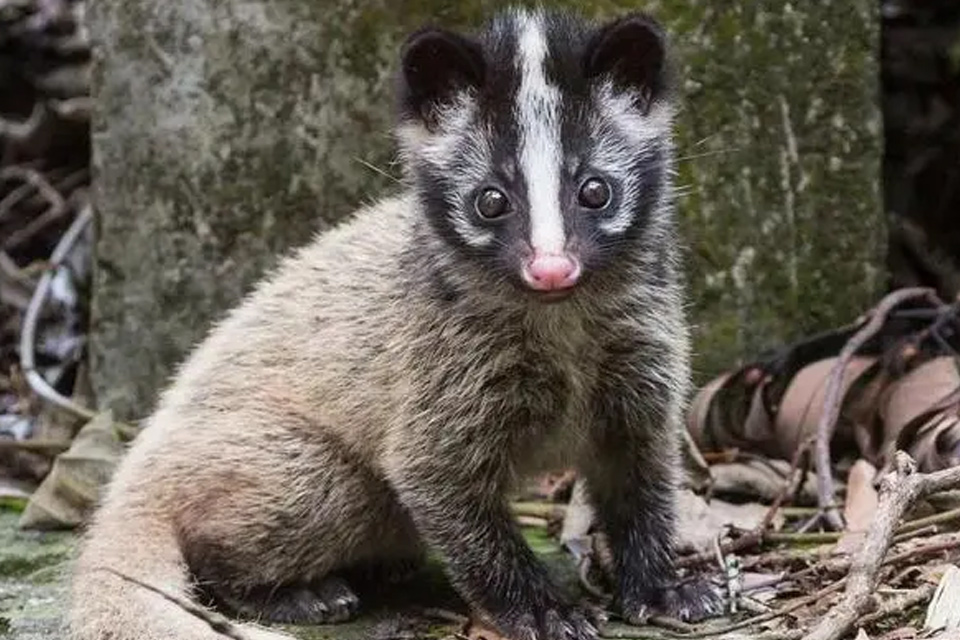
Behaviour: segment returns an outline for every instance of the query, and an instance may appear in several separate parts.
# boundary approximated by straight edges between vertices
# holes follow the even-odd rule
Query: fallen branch
[[[88,203],[78,214],[76,218],[57,244],[50,258],[53,268],[43,273],[31,299],[23,320],[20,339],[20,349],[21,369],[31,389],[41,398],[71,412],[84,420],[91,420],[96,415],[93,411],[64,396],[51,386],[35,368],[35,338],[40,315],[52,285],[54,272],[69,253],[93,218],[92,208]]]
[[[821,510],[821,516],[829,527],[838,531],[844,528],[843,520],[835,500],[836,492],[832,472],[832,463],[830,448],[835,426],[841,410],[843,376],[853,357],[868,341],[879,333],[891,311],[898,306],[912,299],[924,297],[931,299],[935,298],[934,290],[927,288],[903,288],[888,294],[870,313],[870,320],[850,338],[841,351],[828,379],[824,399],[824,407],[817,425],[815,455],[815,465],[818,482],[818,504]]]
[[[852,560],[844,599],[829,612],[811,632],[804,636],[804,640],[838,640],[852,628],[858,618],[867,612],[880,570],[898,524],[911,505],[918,499],[936,492],[960,487],[960,466],[928,474],[917,474],[915,464],[907,453],[897,452],[895,460],[895,469],[882,480],[880,505],[863,546]]]

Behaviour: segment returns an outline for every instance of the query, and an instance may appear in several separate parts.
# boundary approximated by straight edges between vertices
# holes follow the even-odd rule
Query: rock
[[[467,2],[359,0],[351,3],[239,0],[160,3],[144,0],[104,0],[90,4],[90,28],[98,49],[93,80],[98,109],[93,143],[99,217],[91,344],[93,379],[100,406],[112,408],[121,421],[145,416],[175,366],[208,329],[282,253],[349,214],[357,204],[392,187],[390,124],[391,80],[398,44],[407,31],[430,20],[456,27],[475,24],[500,3],[476,0]],[[684,108],[680,121],[680,203],[690,247],[690,274],[700,372],[711,376],[741,355],[806,332],[850,320],[868,305],[883,280],[879,268],[884,236],[878,185],[880,173],[880,125],[876,100],[878,7],[872,0],[839,3],[715,2],[681,0],[646,3],[675,36],[680,62]],[[608,15],[634,1],[566,1],[586,11]]]
[[[872,0],[833,3],[725,2],[660,2],[682,47],[685,107],[680,124],[682,162],[680,167],[681,205],[690,251],[690,278],[700,371],[706,381],[742,357],[816,331],[850,322],[873,304],[885,278],[882,268],[886,232],[880,194],[882,141],[878,81],[879,6]]]
[[[75,552],[77,535],[65,532],[25,532],[17,528],[18,514],[0,509],[0,638],[15,640],[60,640],[65,637],[63,618],[69,591],[69,567]],[[451,636],[459,629],[448,620],[417,613],[425,607],[466,614],[461,602],[449,586],[438,563],[432,562],[403,588],[366,599],[362,616],[353,623],[304,627],[285,627],[294,636],[303,640],[372,640],[395,637],[435,638]],[[574,591],[578,583],[577,572],[567,555],[561,551],[556,542],[535,529],[525,531],[528,542],[565,590]]]
[[[68,533],[56,532],[41,533],[18,531],[17,526],[18,516],[10,511],[0,510],[0,637],[18,640],[52,640],[62,638],[61,620],[67,591],[66,582],[68,562],[72,556],[74,547],[74,536]]]

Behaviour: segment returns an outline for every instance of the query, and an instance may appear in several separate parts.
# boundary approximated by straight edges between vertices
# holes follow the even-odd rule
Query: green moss
[[[557,542],[553,537],[549,536],[543,528],[537,527],[524,527],[522,531],[524,538],[533,551],[539,555],[545,555],[558,553],[561,551]]]
[[[62,532],[37,533],[20,531],[17,527],[18,514],[0,512],[0,637],[11,637],[20,640],[43,640],[63,637],[59,626],[66,597],[67,561],[71,558],[76,537]]]
[[[18,497],[9,496],[5,497],[0,497],[0,512],[7,511],[12,511],[17,513],[21,513],[25,509],[28,499]]]
[[[49,552],[51,553],[33,554],[28,557],[20,557],[10,554],[4,554],[0,559],[0,577],[9,578],[16,578],[23,577],[63,560],[64,558],[63,554],[58,552]]]
[[[35,572],[60,564],[69,557],[73,547],[74,536],[60,532],[24,532],[17,529],[18,514],[0,512],[0,580],[12,578],[23,578],[35,573],[38,580],[43,580],[43,575]]]
[[[238,300],[283,251],[350,214],[358,204],[396,188],[390,179],[367,167],[369,163],[396,175],[391,135],[393,76],[399,44],[409,31],[428,22],[469,29],[509,2],[497,0],[326,3],[290,0],[274,3],[149,3],[142,0],[106,0],[91,7],[92,25],[109,25],[97,78],[99,111],[95,157],[102,194],[92,352],[95,387],[102,403],[115,406],[119,418],[142,417],[178,362],[222,312]],[[880,264],[884,234],[878,185],[880,170],[880,123],[877,105],[877,6],[873,0],[795,5],[774,1],[724,3],[684,0],[644,4],[673,34],[683,107],[677,124],[681,221],[686,245],[698,369],[705,378],[769,346],[851,319],[870,303],[882,285]],[[555,3],[605,17],[637,8],[631,0],[559,0]]]

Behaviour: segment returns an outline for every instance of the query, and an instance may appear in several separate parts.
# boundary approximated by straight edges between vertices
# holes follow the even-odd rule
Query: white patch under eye
[[[473,204],[468,195],[485,177],[492,160],[491,133],[478,128],[475,119],[477,105],[474,98],[468,94],[463,94],[454,102],[444,107],[437,117],[438,127],[436,131],[429,131],[421,124],[405,124],[398,127],[401,155],[408,164],[423,163],[455,177],[451,190],[445,197],[453,229],[467,245],[478,248],[489,246],[496,240],[493,232],[478,225],[473,214]]]
[[[488,230],[478,228],[458,212],[453,217],[453,223],[454,229],[459,237],[468,245],[472,247],[479,248],[487,247],[491,245],[495,238],[494,234]]]
[[[476,217],[475,206],[472,196],[477,185],[482,184],[492,163],[492,150],[491,146],[492,132],[475,125],[464,131],[459,144],[459,154],[454,163],[448,165],[448,172],[451,168],[453,193],[449,203],[453,226],[458,235],[470,246],[479,248],[491,245],[495,239],[494,232],[479,225]]]
[[[548,53],[548,47],[541,19],[534,14],[521,14],[518,19],[519,42],[518,55],[521,77],[516,110],[520,133],[520,165],[526,181],[531,229],[531,244],[535,251],[547,253],[558,253],[563,251],[565,243],[564,224],[559,202],[560,184],[560,170],[563,161],[560,118],[562,97],[558,88],[549,84],[544,71],[544,62]]]
[[[617,92],[611,82],[602,84],[595,98],[598,114],[592,126],[592,138],[594,142],[593,163],[597,168],[616,178],[621,190],[621,206],[614,216],[600,223],[599,227],[601,231],[610,235],[622,234],[632,226],[635,214],[634,204],[639,197],[639,179],[626,170],[648,146],[655,142],[662,144],[670,136],[672,124],[672,109],[668,104],[655,103],[647,114],[641,113],[635,106],[634,97],[628,92]]]

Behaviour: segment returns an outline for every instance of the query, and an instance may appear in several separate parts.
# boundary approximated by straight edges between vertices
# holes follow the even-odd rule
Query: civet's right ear
[[[402,118],[419,120],[430,129],[434,129],[441,108],[453,100],[459,92],[482,85],[486,71],[486,64],[481,46],[470,38],[442,29],[427,27],[412,34],[405,42],[401,51],[401,75],[400,98],[401,114]]]

